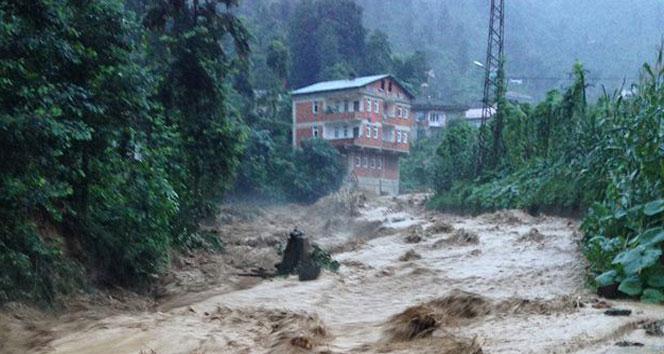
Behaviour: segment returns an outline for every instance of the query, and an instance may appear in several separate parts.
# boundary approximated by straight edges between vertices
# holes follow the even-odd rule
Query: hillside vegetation
[[[285,121],[283,111],[289,100],[275,91],[256,101],[249,83],[242,80],[250,64],[250,33],[232,11],[238,2],[233,0],[196,2],[183,7],[181,1],[123,1],[119,0],[57,1],[28,0],[0,3],[0,140],[0,303],[12,300],[52,303],[60,295],[88,285],[130,287],[142,290],[167,267],[172,250],[192,248],[220,249],[219,240],[198,232],[198,221],[214,216],[221,197],[231,189],[269,193],[276,189],[286,198],[309,203],[339,186],[344,174],[338,151],[324,141],[304,143],[303,150],[290,149],[287,124],[275,124],[277,135],[261,129],[261,124]],[[270,64],[278,73],[279,57]]]
[[[523,208],[533,213],[550,212],[569,214],[583,213],[584,251],[590,263],[590,271],[595,284],[611,294],[618,290],[625,295],[640,297],[644,300],[659,302],[664,300],[664,175],[664,63],[661,50],[655,63],[643,65],[640,83],[632,88],[633,96],[625,97],[618,94],[607,94],[594,104],[587,103],[585,70],[578,64],[575,68],[575,82],[563,92],[551,91],[543,102],[535,106],[513,104],[500,99],[498,112],[482,130],[477,130],[460,123],[446,129],[437,152],[440,160],[436,183],[437,193],[429,205],[437,209],[470,212],[488,211],[505,208]],[[478,144],[480,135],[484,144]]]

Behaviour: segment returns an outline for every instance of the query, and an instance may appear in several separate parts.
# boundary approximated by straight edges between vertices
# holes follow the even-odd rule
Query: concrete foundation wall
[[[379,194],[398,195],[399,193],[399,180],[394,180],[369,177],[361,177],[357,176],[358,188],[367,190],[372,191]]]

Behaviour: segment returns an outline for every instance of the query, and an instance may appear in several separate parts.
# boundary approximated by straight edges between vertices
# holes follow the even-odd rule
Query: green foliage
[[[0,61],[0,195],[0,302],[17,299],[53,300],[55,296],[82,285],[84,268],[101,284],[134,286],[146,283],[166,265],[172,243],[180,243],[201,217],[208,216],[214,201],[232,181],[243,145],[244,133],[227,102],[232,90],[224,79],[241,61],[248,53],[247,34],[238,19],[216,5],[232,6],[236,1],[202,1],[184,6],[178,1],[154,2],[145,17],[152,30],[150,37],[120,0],[70,1],[29,1],[0,3],[0,50],[5,54]],[[229,40],[234,43],[232,51],[219,44]],[[147,7],[132,2],[131,7],[143,11]]]
[[[467,179],[472,177],[474,173],[477,139],[477,130],[462,120],[454,120],[449,122],[448,126],[444,131],[437,152],[441,162],[439,165],[435,175],[435,184],[436,190],[442,191],[450,189],[454,181]]]
[[[549,211],[568,213],[588,208],[581,227],[585,234],[584,252],[590,263],[590,273],[599,287],[619,283],[619,290],[630,296],[641,296],[646,301],[658,301],[664,284],[664,227],[664,128],[661,111],[664,101],[664,63],[661,50],[655,65],[644,64],[641,83],[632,90],[637,93],[628,99],[618,95],[605,96],[592,106],[585,101],[585,71],[578,63],[574,68],[576,80],[564,93],[550,92],[546,100],[533,108],[505,103],[498,110],[504,124],[499,136],[504,142],[504,150],[494,150],[493,161],[481,175],[453,176],[443,178],[430,206],[443,209],[475,212],[507,208],[523,208],[532,212]],[[443,160],[451,160],[451,166],[462,166],[460,161],[454,161],[454,156],[475,156],[472,147],[461,151],[443,154]],[[459,147],[459,142],[443,142],[438,151]],[[450,169],[443,164],[440,170],[441,176],[450,176]],[[495,132],[496,119],[492,119],[485,130]],[[495,142],[496,136],[487,135],[487,147]]]
[[[293,152],[292,161],[293,168],[282,172],[285,183],[285,190],[288,196],[293,199],[304,202],[314,202],[320,198],[338,189],[341,185],[346,174],[344,162],[338,150],[325,140],[319,139],[311,139],[302,141],[301,146]]]
[[[362,24],[362,10],[351,0],[307,0],[297,3],[293,16],[289,20],[289,27],[288,34],[290,51],[292,55],[291,82],[292,87],[301,87],[317,81],[336,78],[331,74],[337,75],[360,71],[364,62],[363,60],[366,32]]]
[[[171,128],[179,135],[173,147],[176,151],[168,172],[173,178],[180,205],[175,223],[178,243],[196,230],[198,220],[214,213],[217,200],[232,183],[243,150],[246,133],[236,112],[230,107],[228,102],[232,89],[228,84],[229,69],[234,64],[241,68],[249,52],[248,42],[249,34],[239,20],[227,10],[236,0],[195,2],[183,7],[179,1],[156,2],[148,12],[145,19],[146,24],[159,39],[155,44],[155,53],[151,58],[157,63],[156,70],[166,79],[161,81],[159,98],[165,109],[165,118]],[[219,44],[230,40],[233,44],[232,50]],[[226,11],[220,11],[221,5],[225,5]]]
[[[313,250],[311,254],[312,261],[316,264],[322,269],[326,269],[333,272],[337,272],[340,266],[339,262],[335,260],[331,257],[330,253],[321,248],[317,245],[313,245]]]
[[[422,138],[411,144],[409,156],[400,160],[400,190],[403,192],[432,190],[436,182],[436,174],[440,164],[444,161],[435,153],[440,143],[440,137],[434,136],[429,138]]]

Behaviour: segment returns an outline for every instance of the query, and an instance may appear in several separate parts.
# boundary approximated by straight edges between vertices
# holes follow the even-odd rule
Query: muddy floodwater
[[[159,301],[145,309],[119,311],[95,317],[86,315],[90,308],[65,315],[61,321],[51,318],[28,326],[18,318],[5,325],[5,338],[15,343],[1,348],[8,352],[59,353],[435,353],[664,353],[664,338],[655,326],[664,318],[664,307],[627,301],[598,299],[587,287],[577,221],[558,217],[532,216],[519,211],[506,211],[472,217],[436,213],[423,209],[424,195],[404,195],[397,198],[342,194],[326,198],[312,206],[264,206],[238,211],[228,210],[209,228],[228,241],[225,257],[213,267],[221,269],[206,283],[216,285],[185,288],[189,278],[197,278],[202,266],[196,263],[174,275]],[[271,268],[278,259],[279,245],[285,243],[287,231],[296,226],[315,242],[331,251],[341,265],[337,273],[325,271],[316,281],[300,282],[296,276],[261,279],[240,275],[257,267]],[[609,316],[604,313],[610,308],[631,310],[630,316]]]

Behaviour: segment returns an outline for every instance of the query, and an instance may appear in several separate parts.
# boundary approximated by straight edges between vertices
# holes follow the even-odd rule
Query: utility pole
[[[484,161],[483,160],[486,149],[483,132],[486,121],[492,116],[493,107],[497,102],[498,98],[501,93],[504,84],[500,74],[503,68],[504,42],[504,0],[490,0],[490,17],[486,59],[485,66],[485,74],[481,123],[481,128],[479,136],[479,146],[477,168],[478,173],[482,170]]]

